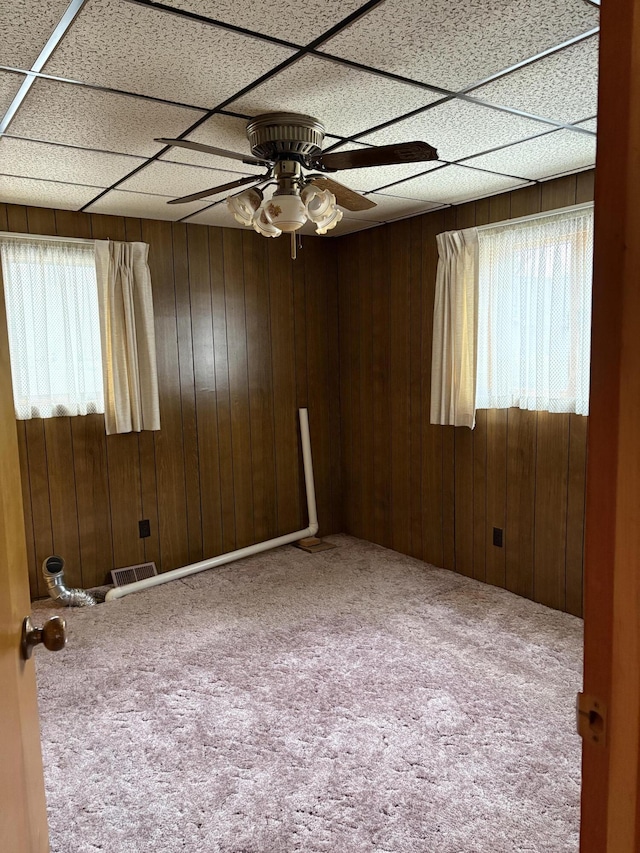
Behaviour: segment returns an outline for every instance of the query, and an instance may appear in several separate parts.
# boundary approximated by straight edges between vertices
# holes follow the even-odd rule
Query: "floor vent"
[[[113,583],[116,587],[122,586],[154,576],[158,574],[156,567],[155,562],[149,562],[116,569],[111,571],[111,575]]]

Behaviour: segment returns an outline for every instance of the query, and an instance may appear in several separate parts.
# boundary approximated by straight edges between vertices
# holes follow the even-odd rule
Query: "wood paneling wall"
[[[267,240],[251,232],[0,204],[0,230],[66,236],[149,242],[156,326],[161,419],[160,432],[106,436],[102,416],[20,421],[18,432],[32,595],[45,595],[39,567],[46,556],[56,552],[65,558],[68,584],[87,587],[102,583],[110,569],[152,559],[163,571],[307,526],[296,408],[308,405],[321,533],[341,531],[338,305],[336,258],[320,240],[308,239],[296,262],[290,261],[288,240]],[[151,537],[139,539],[138,520],[150,519]]]
[[[338,246],[344,531],[581,616],[587,419],[577,415],[528,412],[517,409],[479,411],[475,430],[430,425],[430,373],[434,293],[437,260],[436,235],[442,231],[484,224],[593,200],[593,172],[585,172],[341,238]],[[493,546],[493,527],[504,528],[504,547]]]

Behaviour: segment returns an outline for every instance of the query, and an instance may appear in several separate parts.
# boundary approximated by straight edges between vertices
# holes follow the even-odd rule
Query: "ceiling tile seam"
[[[590,29],[581,34],[524,59],[462,89],[454,91],[439,86],[360,63],[317,49],[309,51],[312,55],[333,61],[358,70],[384,77],[388,79],[429,90],[444,95],[461,97],[475,89],[495,80],[522,69],[582,41],[595,36],[599,31],[599,27]]]
[[[289,66],[294,64],[325,39],[339,32],[341,28],[350,24],[385,0],[369,0],[365,4],[313,41],[306,47],[285,60],[260,77],[220,103],[202,116],[176,138],[182,139],[191,133],[219,111],[240,98]],[[165,146],[165,148],[158,152],[122,179],[106,189],[89,202],[81,207],[81,212],[96,202],[102,197],[154,161],[158,160],[160,156],[170,150],[170,146]]]
[[[465,165],[454,161],[443,161],[443,165],[439,167],[416,174],[367,191],[362,194],[366,195],[381,192],[390,188],[395,187],[401,188],[400,185],[428,175],[434,174],[449,166],[457,166],[461,168],[465,168],[471,171],[480,172],[521,181],[532,182],[536,182],[536,179],[519,175],[515,175],[504,172]],[[408,198],[400,192],[398,197]]]
[[[86,0],[71,0],[71,1],[32,65],[30,71],[35,72],[40,72],[45,64],[51,56],[80,11],[85,4]],[[0,122],[0,137],[4,133],[10,124],[29,91],[35,79],[32,75],[28,75],[16,94]]]
[[[122,157],[126,157],[140,161],[147,161],[147,155],[135,154],[124,152],[95,148],[90,148],[83,146],[38,139],[30,137],[25,137],[8,133],[3,138],[41,145],[45,145],[73,150],[78,152],[95,153]],[[182,165],[188,168],[202,169],[204,172],[213,171],[233,175],[251,175],[253,173],[239,169],[227,169],[219,167],[209,167],[194,163],[185,163],[181,161],[168,160],[164,160],[160,162],[166,162],[172,165]]]
[[[0,176],[16,178],[24,180],[61,184],[71,186],[92,188],[93,189],[100,189],[100,185],[82,183],[50,178],[45,178],[21,175],[8,172],[0,172]],[[8,204],[13,202],[4,202]]]
[[[458,100],[468,102],[500,112],[528,119],[550,127],[549,132],[565,129],[584,134],[593,135],[593,131],[578,127],[573,123],[563,123],[512,108],[503,107],[492,104],[470,97],[455,94],[441,99],[425,106],[421,107],[345,138],[326,149],[326,153],[347,142],[358,142],[362,144],[361,137],[386,129],[405,120],[421,114],[449,102]],[[536,134],[532,137],[545,134]]]
[[[475,89],[494,81],[502,78],[562,51],[571,46],[587,40],[599,33],[600,27],[594,27],[557,45],[543,51],[478,81],[456,92],[458,96],[466,95]]]
[[[324,60],[330,61],[377,76],[379,76],[390,80],[430,91],[445,96],[454,96],[456,92],[451,90],[381,69],[321,51],[316,49],[307,51],[313,56]]]
[[[500,112],[528,119],[553,126],[558,129],[575,129],[575,123],[567,122],[540,116],[534,113],[530,113],[519,109],[491,103],[482,100],[469,95],[462,95],[458,94],[454,96],[454,100],[459,100],[463,102],[476,104]],[[589,132],[581,128],[577,128],[581,132]]]
[[[165,105],[206,112],[212,108],[169,100],[150,95],[142,94],[86,82],[69,78],[62,77],[41,72],[34,72],[10,66],[0,65],[0,70],[23,75],[30,75],[37,79],[42,79],[72,85],[97,91],[103,92],[155,102]]]
[[[155,10],[159,12],[194,21],[217,28],[226,30],[241,35],[296,50],[304,49],[303,45],[266,34],[206,16],[189,10],[171,6],[152,0],[124,0],[124,2]]]
[[[565,128],[557,128],[512,142],[479,152],[459,158],[451,162],[451,165],[464,165],[467,160],[493,153],[538,139],[545,137],[563,130]]]

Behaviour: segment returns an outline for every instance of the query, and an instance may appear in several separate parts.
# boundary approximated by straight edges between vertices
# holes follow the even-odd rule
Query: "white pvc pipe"
[[[308,413],[306,408],[300,408],[299,415],[302,450],[309,524],[307,528],[268,540],[173,570],[142,580],[111,589],[106,596],[106,601],[111,601],[142,590],[191,575],[294,542],[317,533],[318,527],[313,468],[309,430]]]

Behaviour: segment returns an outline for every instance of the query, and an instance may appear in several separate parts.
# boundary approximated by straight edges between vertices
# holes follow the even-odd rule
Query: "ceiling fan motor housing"
[[[266,160],[281,160],[283,155],[304,158],[317,157],[321,151],[325,133],[325,129],[321,122],[310,116],[296,113],[274,112],[258,116],[247,124],[246,130],[253,155]]]

